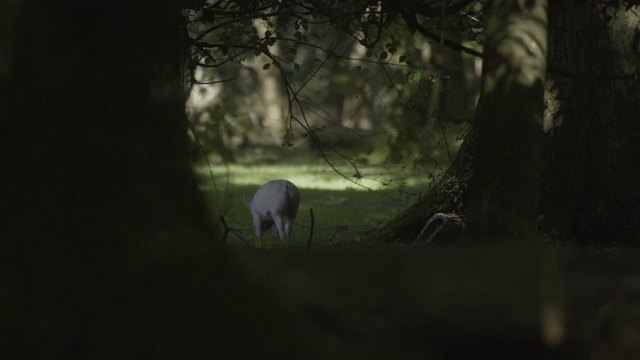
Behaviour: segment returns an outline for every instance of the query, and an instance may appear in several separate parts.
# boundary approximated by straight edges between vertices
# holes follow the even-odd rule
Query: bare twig
[[[228,232],[229,233],[230,232],[236,236],[239,239],[247,246],[249,246],[249,245],[246,240],[242,237],[241,233],[242,233],[239,229],[231,228],[229,228],[223,215],[220,215],[221,222],[224,228],[222,243],[225,244]]]
[[[314,225],[314,217],[313,210],[314,209],[310,208],[310,225],[309,238],[307,244],[307,251],[311,250],[310,249],[311,243],[313,237]]]
[[[220,215],[221,222],[224,228],[222,243],[225,244],[226,242],[227,235],[230,230],[230,229],[227,225],[227,224],[223,215]]]
[[[231,228],[233,229],[230,229],[231,232],[248,247],[250,246],[248,242],[243,238],[242,233],[240,230]]]

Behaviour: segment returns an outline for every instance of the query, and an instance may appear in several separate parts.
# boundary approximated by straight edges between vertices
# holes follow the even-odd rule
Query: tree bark
[[[521,1],[495,1],[487,11],[486,38],[484,57],[482,93],[476,117],[478,131],[475,157],[472,167],[473,171],[470,180],[466,227],[463,237],[474,240],[495,241],[521,241],[531,244],[537,237],[537,226],[540,174],[543,152],[542,121],[544,84],[546,65],[547,41],[546,37],[547,11],[546,1],[525,2]]]
[[[546,84],[545,130],[549,136],[550,150],[544,175],[541,208],[547,228],[572,242],[603,245],[640,244],[640,188],[637,183],[640,178],[640,150],[638,118],[640,111],[640,84],[636,76],[640,70],[640,45],[638,5],[627,11],[620,9],[610,17],[596,4],[580,4],[569,2],[552,2],[550,12],[549,79]]]

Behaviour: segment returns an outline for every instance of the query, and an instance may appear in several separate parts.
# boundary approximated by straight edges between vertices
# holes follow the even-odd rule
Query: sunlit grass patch
[[[367,191],[372,190],[405,189],[408,191],[427,187],[430,181],[429,173],[417,170],[413,172],[401,166],[380,166],[370,165],[359,167],[357,177],[354,170],[348,172],[343,169],[338,170],[344,171],[342,176],[326,165],[304,163],[284,165],[276,164],[263,164],[249,165],[235,164],[227,165],[197,166],[194,170],[200,179],[202,187],[213,186],[213,182],[209,174],[213,172],[215,181],[223,183],[229,181],[236,185],[261,185],[270,180],[279,179],[286,179],[292,181],[299,187],[311,189],[340,190],[350,189]]]
[[[199,164],[194,167],[205,201],[224,217],[230,227],[243,230],[243,238],[253,245],[255,240],[252,230],[251,215],[242,200],[242,196],[252,197],[256,190],[267,181],[277,179],[288,179],[297,185],[301,192],[301,203],[291,238],[282,240],[272,235],[270,230],[263,237],[263,244],[267,247],[305,247],[309,238],[310,222],[310,209],[313,209],[315,222],[312,246],[316,248],[356,242],[363,238],[362,234],[366,231],[378,227],[398,214],[415,201],[420,193],[425,191],[431,179],[427,171],[413,170],[400,166],[363,166],[358,169],[361,178],[351,176],[346,179],[338,174],[323,161],[308,160],[285,163],[281,161],[272,161],[257,163],[250,163],[240,160],[237,164],[223,165],[216,165]],[[230,235],[228,242],[244,246],[242,242]],[[355,170],[344,167],[340,167],[345,174],[355,174]]]

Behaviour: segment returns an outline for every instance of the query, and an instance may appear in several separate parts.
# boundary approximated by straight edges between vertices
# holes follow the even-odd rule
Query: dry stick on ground
[[[227,224],[223,215],[220,215],[220,217],[222,224],[224,228],[224,232],[222,240],[222,243],[225,244],[226,242],[227,235],[230,230],[227,225]]]
[[[222,224],[224,228],[224,232],[222,240],[222,243],[225,244],[226,242],[227,235],[230,231],[231,232],[242,241],[245,245],[249,246],[248,244],[245,240],[239,233],[241,233],[241,231],[237,229],[231,228],[229,228],[227,224],[223,215],[220,215],[220,217]]]
[[[314,209],[310,208],[310,227],[309,238],[307,244],[307,251],[311,250],[310,249],[311,242],[313,237],[314,223],[314,217],[313,210]]]
[[[320,229],[327,230],[341,230],[348,229],[354,227],[369,227],[378,228],[382,227],[380,225],[362,224],[334,224],[336,225],[321,226],[317,227]],[[294,224],[297,226],[303,228],[310,228],[310,226],[309,225],[299,224]]]

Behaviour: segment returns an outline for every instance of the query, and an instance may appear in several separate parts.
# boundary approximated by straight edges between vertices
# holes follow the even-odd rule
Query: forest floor
[[[640,249],[592,249],[558,248],[528,252],[504,248],[476,249],[409,246],[404,248],[369,248],[333,250],[242,250],[239,254],[251,276],[266,287],[274,298],[295,313],[315,324],[322,332],[348,346],[354,359],[448,359],[453,358],[534,359],[640,359]]]

